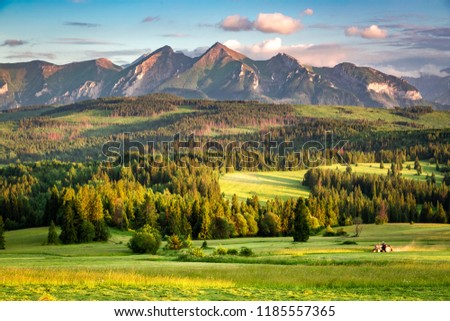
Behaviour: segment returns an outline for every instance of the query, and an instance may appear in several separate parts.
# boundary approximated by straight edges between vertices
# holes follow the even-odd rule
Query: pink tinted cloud
[[[304,10],[303,13],[304,15],[311,16],[314,14],[314,10],[310,8],[308,8]]]
[[[350,37],[353,36],[359,36],[366,39],[383,39],[387,38],[388,34],[387,30],[379,28],[377,25],[370,25],[372,26],[363,29],[353,26],[348,28],[345,30],[345,34]]]
[[[252,30],[253,28],[253,23],[246,17],[241,16],[237,14],[236,15],[232,15],[227,17],[219,24],[220,28],[227,31],[245,31]]]
[[[291,34],[296,32],[302,28],[300,20],[284,15],[280,13],[259,13],[254,24],[255,29],[265,33]]]

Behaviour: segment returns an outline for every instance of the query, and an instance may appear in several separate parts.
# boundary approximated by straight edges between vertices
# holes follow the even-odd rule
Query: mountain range
[[[217,42],[201,56],[192,58],[165,46],[153,52],[144,55],[126,67],[119,66],[104,58],[95,60],[58,65],[43,61],[35,61],[20,63],[0,64],[0,109],[8,109],[23,106],[45,104],[67,104],[82,100],[113,96],[136,96],[150,93],[161,92],[171,93],[188,98],[203,98],[231,100],[258,100],[268,102],[280,102],[304,104],[337,105],[353,105],[377,107],[411,106],[425,104],[420,91],[406,80],[386,74],[372,68],[356,66],[350,63],[341,63],[332,68],[302,65],[297,59],[281,53],[267,60],[260,61],[254,60]]]

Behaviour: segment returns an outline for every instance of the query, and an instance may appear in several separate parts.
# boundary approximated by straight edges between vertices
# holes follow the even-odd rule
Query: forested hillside
[[[84,242],[89,234],[88,240],[103,240],[108,238],[107,226],[133,230],[149,225],[160,230],[163,235],[178,235],[183,238],[206,239],[258,235],[262,236],[293,235],[296,199],[273,199],[265,203],[260,202],[256,194],[242,203],[234,196],[230,202],[223,197],[219,184],[220,176],[233,171],[263,171],[309,169],[302,183],[310,189],[311,195],[305,202],[312,233],[328,226],[349,225],[357,218],[365,223],[402,222],[450,222],[450,141],[449,114],[421,107],[398,110],[365,109],[354,107],[321,107],[261,104],[257,102],[190,100],[168,95],[154,95],[135,98],[107,98],[68,105],[60,108],[40,107],[22,109],[0,114],[0,157],[3,164],[0,168],[0,213],[8,230],[37,226],[48,226],[52,220],[63,229],[61,240],[65,243]],[[131,133],[126,137],[143,143],[145,153],[140,155],[132,148],[121,154],[120,163],[108,162],[103,144],[110,142],[124,144],[124,132]],[[356,164],[366,162],[376,163],[389,169],[388,175],[355,174],[350,170],[343,172],[321,169],[320,165],[341,164]],[[442,178],[431,176],[421,182],[401,177],[406,161],[416,161],[413,168],[421,176],[420,159],[433,163]],[[188,150],[179,154],[173,152],[184,142]],[[197,144],[211,147],[213,151],[203,148],[190,149]],[[277,147],[274,153],[268,152],[273,145]],[[163,163],[158,154],[167,156]]]

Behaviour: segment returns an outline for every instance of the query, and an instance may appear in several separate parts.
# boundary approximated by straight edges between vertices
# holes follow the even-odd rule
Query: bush
[[[326,229],[323,235],[325,237],[331,237],[336,236],[336,233],[331,226],[328,225],[326,228]]]
[[[238,255],[239,253],[240,252],[236,249],[228,249],[227,252],[228,255]]]
[[[348,236],[348,233],[342,228],[338,228],[335,232],[331,226],[327,226],[327,227],[323,235],[325,237],[342,236]]]
[[[348,233],[346,231],[345,232],[343,228],[339,228],[338,230],[337,228],[336,236],[348,236]]]
[[[216,248],[213,254],[216,255],[226,255],[228,251],[226,248],[220,246]]]
[[[183,248],[190,248],[192,245],[192,241],[189,235],[186,239],[175,234],[173,235],[168,237],[167,239],[167,243],[166,248],[168,249],[175,250],[179,250]]]
[[[190,235],[186,238],[182,238],[183,248],[191,248],[192,246],[192,240]]]
[[[168,237],[167,242],[167,248],[173,250],[178,250],[182,248],[183,248],[183,244],[182,240],[178,235],[174,234],[174,235]]]
[[[158,230],[153,228],[149,225],[145,225],[144,227],[136,232],[128,243],[128,247],[135,253],[142,254],[147,253],[155,255],[161,244],[161,236]]]
[[[201,247],[203,249],[207,249],[208,248],[208,244],[206,240],[204,240]]]
[[[375,224],[378,225],[382,225],[388,223],[388,221],[387,216],[379,215],[378,214],[375,218]]]
[[[58,242],[58,234],[57,234],[55,225],[53,219],[50,224],[49,230],[48,232],[47,243],[48,245],[53,244],[57,244]]]
[[[342,245],[357,245],[357,242],[349,240],[345,240],[347,241],[342,242]]]
[[[204,257],[205,255],[202,249],[200,248],[194,248],[190,250],[189,254],[192,256],[200,258]]]
[[[248,257],[253,255],[253,251],[249,248],[245,247],[242,247],[239,252],[239,255],[242,256]]]

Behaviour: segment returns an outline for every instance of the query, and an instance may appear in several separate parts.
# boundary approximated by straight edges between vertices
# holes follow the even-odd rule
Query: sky
[[[107,58],[119,65],[130,63],[142,55],[166,45],[192,56],[198,56],[217,41],[254,59],[260,60],[269,58],[281,52],[294,56],[301,64],[316,66],[333,66],[341,62],[350,62],[363,66],[369,66],[397,76],[417,76],[421,73],[444,75],[443,69],[450,67],[450,0],[379,0],[375,1],[355,0],[192,0],[108,0],[17,0],[0,0],[0,63],[8,63],[35,60],[43,60],[59,64],[101,58]]]

